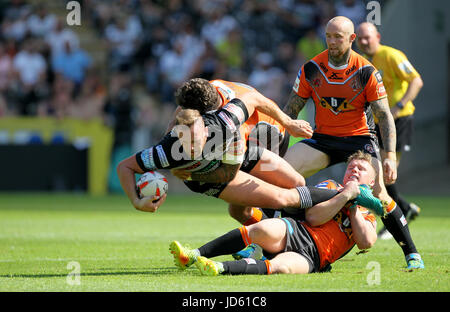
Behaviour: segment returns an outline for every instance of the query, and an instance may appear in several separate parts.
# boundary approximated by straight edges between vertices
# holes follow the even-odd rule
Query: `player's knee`
[[[288,265],[284,264],[278,264],[274,267],[272,267],[273,273],[278,274],[292,274],[292,271]]]

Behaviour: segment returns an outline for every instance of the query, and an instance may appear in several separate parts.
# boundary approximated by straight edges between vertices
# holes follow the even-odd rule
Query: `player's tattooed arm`
[[[233,165],[231,164],[222,163],[220,167],[213,171],[208,173],[201,173],[195,172],[191,174],[191,179],[194,181],[204,182],[211,183],[225,183],[229,182],[234,179],[237,173],[240,168],[240,164]]]
[[[369,103],[374,114],[378,120],[378,124],[380,129],[381,137],[385,151],[395,153],[396,149],[396,131],[394,119],[390,111],[387,98],[386,97]]]
[[[286,105],[283,110],[285,113],[293,119],[297,119],[299,113],[304,107],[308,99],[307,98],[303,98],[299,96],[293,91],[292,90]]]

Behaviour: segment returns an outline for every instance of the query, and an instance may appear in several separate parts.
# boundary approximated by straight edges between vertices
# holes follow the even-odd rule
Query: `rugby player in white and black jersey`
[[[135,208],[142,211],[155,212],[166,199],[166,194],[153,203],[154,198],[147,197],[139,198],[135,189],[135,173],[142,173],[150,170],[183,168],[187,175],[185,181],[189,188],[195,191],[220,198],[230,203],[254,207],[280,209],[288,207],[299,207],[303,208],[311,202],[308,195],[308,204],[302,204],[300,191],[294,188],[290,189],[281,188],[268,183],[239,170],[243,157],[242,144],[239,137],[239,127],[256,109],[271,116],[283,125],[291,135],[296,136],[303,132],[303,124],[297,120],[293,120],[281,111],[275,103],[261,100],[257,97],[244,95],[239,99],[234,99],[222,108],[214,112],[188,117],[194,122],[185,122],[182,115],[195,110],[183,110],[178,114],[179,126],[183,125],[188,127],[176,128],[164,137],[161,142],[122,161],[117,168],[118,174],[122,187]],[[233,189],[239,188],[241,196],[231,196],[226,190],[232,183]]]

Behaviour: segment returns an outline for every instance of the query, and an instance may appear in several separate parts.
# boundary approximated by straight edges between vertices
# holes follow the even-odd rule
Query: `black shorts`
[[[280,219],[286,223],[287,227],[287,239],[285,249],[281,252],[295,252],[305,257],[309,264],[309,273],[320,272],[320,257],[317,248],[313,239],[309,233],[300,221],[288,217]]]
[[[330,159],[330,162],[328,166],[343,162],[347,162],[349,156],[359,150],[367,153],[378,159],[380,159],[378,140],[374,137],[368,136],[357,136],[339,137],[316,133],[314,133],[312,138],[303,140],[298,143],[306,144],[328,155]]]
[[[396,151],[399,152],[409,151],[412,142],[413,128],[413,114],[408,116],[402,117],[395,119],[396,133]],[[383,143],[381,137],[380,131],[378,125],[376,125],[376,130],[378,139],[380,144],[380,148],[383,149]]]
[[[228,183],[211,183],[195,181],[183,181],[184,183],[191,191],[218,198],[223,190],[227,187]],[[260,159],[263,152],[264,148],[255,145],[251,145],[247,150],[244,157],[244,160],[240,168],[241,171],[248,173],[253,169]]]

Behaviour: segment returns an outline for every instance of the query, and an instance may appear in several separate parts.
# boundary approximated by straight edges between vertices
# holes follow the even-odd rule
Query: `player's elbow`
[[[324,223],[318,216],[313,213],[308,213],[308,209],[305,214],[305,219],[308,224],[313,227],[322,225]]]
[[[368,249],[372,247],[375,243],[377,238],[375,234],[375,236],[371,235],[372,236],[365,236],[356,241],[357,247],[361,250]]]
[[[424,84],[422,79],[420,78],[422,77],[416,77],[414,80],[416,87],[420,90],[423,86]]]

